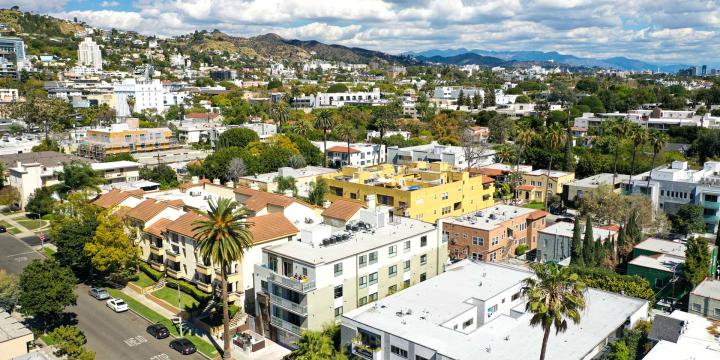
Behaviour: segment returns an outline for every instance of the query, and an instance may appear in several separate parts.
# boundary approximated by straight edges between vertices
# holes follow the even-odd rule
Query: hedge
[[[140,269],[154,281],[156,282],[160,280],[164,275],[163,273],[154,269],[149,265],[143,262],[140,262]]]
[[[211,299],[212,295],[204,292],[196,288],[195,286],[182,281],[172,280],[174,279],[168,279],[166,285],[167,286],[173,289],[177,289],[178,285],[180,287],[180,291],[184,292],[191,296],[196,300],[202,304],[205,304]]]
[[[606,269],[581,267],[573,266],[572,270],[579,275],[580,278],[587,286],[607,291],[624,294],[624,295],[648,300],[651,304],[655,302],[655,294],[650,285],[647,279],[641,277],[636,275],[621,275]]]

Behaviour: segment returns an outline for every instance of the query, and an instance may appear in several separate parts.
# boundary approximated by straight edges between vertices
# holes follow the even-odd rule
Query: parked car
[[[556,220],[556,222],[562,222],[573,223],[576,221],[573,218],[569,217],[558,217]]]
[[[98,300],[105,300],[110,298],[110,294],[108,293],[106,289],[93,287],[88,291],[89,295],[97,299]]]
[[[146,330],[148,333],[157,339],[163,339],[169,337],[170,334],[168,328],[161,324],[153,324],[149,326],[148,326]]]
[[[26,216],[27,218],[36,220],[41,218],[40,214],[34,213],[26,213]]]
[[[189,340],[184,338],[179,338],[181,339],[176,339],[170,342],[170,347],[184,355],[188,355],[197,352],[195,345]]]
[[[552,203],[549,207],[549,212],[554,215],[561,215],[565,213],[567,209],[567,208],[563,206],[561,205],[563,204],[555,202],[557,203]]]
[[[126,302],[125,301],[121,299],[116,299],[114,298],[107,301],[106,305],[114,311],[117,312],[123,312],[128,310],[128,306]]]
[[[4,233],[8,231],[7,230],[5,226],[0,225],[0,233]]]

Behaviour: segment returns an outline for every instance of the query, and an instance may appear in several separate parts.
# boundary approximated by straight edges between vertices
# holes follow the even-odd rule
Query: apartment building
[[[569,264],[571,255],[571,245],[573,236],[574,224],[565,222],[558,222],[539,231],[538,237],[537,254],[537,260],[541,262],[555,262],[563,264]],[[612,225],[610,226],[593,226],[593,240],[604,242],[609,239],[616,240],[619,227]],[[581,235],[584,240],[585,226],[583,223],[581,226],[582,231]]]
[[[86,66],[98,70],[102,70],[102,56],[100,46],[91,39],[93,38],[86,37],[78,46],[78,64],[82,66]]]
[[[542,327],[529,326],[530,318],[534,315],[525,309],[526,300],[522,293],[523,281],[534,274],[528,270],[497,264],[465,260],[448,266],[445,272],[433,278],[378,301],[345,313],[341,321],[341,343],[350,347],[351,353],[359,359],[374,360],[395,360],[402,359],[425,360],[482,360],[486,359],[501,360],[535,359],[539,357],[543,335]],[[585,291],[586,307],[582,314],[582,322],[578,324],[568,321],[566,332],[552,334],[546,355],[547,360],[592,360],[624,329],[630,329],[640,320],[647,319],[648,303],[644,300],[590,288]]]
[[[496,153],[493,149],[487,149],[480,154],[468,164],[466,157],[466,153],[463,148],[459,146],[442,145],[434,141],[429,144],[420,145],[401,148],[393,146],[388,147],[387,161],[399,165],[407,165],[418,161],[437,162],[444,162],[460,168],[476,167],[480,167],[492,164]]]
[[[134,113],[138,113],[148,109],[153,109],[159,113],[165,112],[163,86],[159,79],[145,80],[137,80],[132,78],[130,79],[125,79],[121,82],[113,84],[113,91],[115,99],[116,113],[118,117],[125,117],[130,116]]]
[[[574,173],[552,170],[548,173],[547,169],[538,169],[522,174],[523,184],[518,187],[519,198],[524,201],[531,202],[544,202],[545,198],[545,192],[551,198],[555,195],[560,195],[563,193],[564,185],[573,181],[576,178]]]
[[[24,41],[22,39],[14,37],[0,37],[0,77],[7,77],[18,78],[21,70],[29,63],[26,58]]]
[[[78,145],[77,155],[94,159],[101,160],[106,156],[115,154],[158,151],[174,149],[179,147],[178,143],[173,137],[172,131],[168,128],[140,128],[138,119],[127,119],[125,123],[112,124],[108,127],[88,129],[85,137]]]
[[[654,129],[660,131],[666,131],[673,127],[686,126],[713,127],[718,119],[707,114],[703,115],[695,115],[695,112],[690,110],[664,110],[656,106],[654,109],[645,109],[631,110],[626,113],[586,113],[574,120],[574,126],[586,128],[598,127],[604,122],[613,119],[622,118],[649,129]]]
[[[439,222],[444,240],[449,240],[448,250],[451,260],[471,259],[475,261],[487,261],[491,262],[500,261],[512,256],[517,247],[524,244],[530,251],[537,247],[538,232],[545,227],[545,218],[547,214],[545,211],[500,204],[467,215],[440,220]]]
[[[370,166],[380,164],[386,162],[385,145],[368,143],[351,143],[349,150],[346,142],[327,141],[327,150],[323,141],[313,141],[312,144],[319,148],[321,152],[326,152],[328,160],[328,165],[337,168],[344,166]]]
[[[263,249],[262,264],[255,267],[255,278],[257,302],[257,320],[265,336],[288,347],[293,347],[303,329],[319,330],[325,325],[337,321],[343,313],[376,301],[403,289],[431,278],[442,272],[447,259],[447,244],[441,240],[435,225],[412,219],[394,216],[389,207],[375,205],[371,196],[366,207],[347,210],[353,215],[333,216],[347,218],[356,216],[357,220],[346,222],[344,227],[336,227],[326,223],[316,225],[302,231],[300,240],[267,247]]]
[[[623,174],[601,173],[582,179],[575,179],[563,185],[563,190],[562,195],[563,201],[567,204],[571,204],[578,206],[580,201],[584,198],[585,194],[594,190],[601,186],[609,186],[613,192],[620,193],[631,176]]]
[[[715,320],[720,321],[720,280],[711,278],[707,278],[691,291],[689,299],[689,312]]]
[[[268,192],[277,192],[277,181],[279,177],[291,177],[295,180],[295,184],[297,188],[297,194],[302,197],[308,197],[310,189],[310,184],[317,181],[321,176],[332,174],[339,174],[336,169],[314,166],[308,166],[298,169],[294,169],[290,167],[281,167],[276,172],[240,177],[237,184],[249,187],[256,186],[260,190]]]
[[[480,176],[471,177],[469,172],[458,170],[445,163],[434,163],[418,162],[411,165],[399,165],[383,164],[371,167],[343,167],[339,176],[325,176],[329,189],[326,199],[333,201],[342,198],[360,200],[364,199],[369,195],[375,195],[379,204],[393,207],[395,215],[404,216],[432,223],[436,222],[438,218],[457,216],[489,207],[493,205],[494,184],[492,179]]]
[[[626,188],[626,192],[649,196],[654,207],[670,214],[674,214],[681,205],[688,204],[703,206],[707,233],[716,233],[718,224],[720,220],[720,161],[709,161],[704,164],[702,169],[690,169],[687,162],[681,161],[674,161],[670,164],[661,166],[644,173],[632,177],[630,190]]]

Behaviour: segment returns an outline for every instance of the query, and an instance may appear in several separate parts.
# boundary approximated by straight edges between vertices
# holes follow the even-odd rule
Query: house
[[[564,189],[564,185],[573,181],[576,178],[574,173],[552,170],[548,173],[546,169],[538,169],[522,174],[523,185],[518,186],[519,198],[524,201],[531,202],[544,202],[545,198],[545,192],[551,198],[555,195],[562,195]]]
[[[709,318],[709,319],[720,320],[720,280],[712,278],[707,278],[691,291],[689,298],[689,307],[688,312]]]
[[[325,175],[338,174],[337,169],[314,166],[308,166],[298,169],[294,169],[290,167],[281,167],[275,172],[249,176],[245,176],[238,178],[238,184],[244,186],[251,187],[256,186],[260,190],[268,192],[277,192],[277,183],[278,177],[291,177],[295,180],[295,184],[297,188],[297,194],[302,197],[309,197],[310,184],[317,181],[321,177]]]
[[[492,179],[479,176],[471,177],[469,172],[455,169],[445,163],[434,163],[418,162],[411,165],[397,165],[385,164],[369,167],[342,167],[340,175],[328,175],[324,177],[330,189],[325,198],[331,202],[343,198],[355,200],[365,199],[369,195],[374,195],[379,203],[394,208],[394,214],[434,223],[440,218],[460,215],[486,208],[493,205],[494,185]]]
[[[449,256],[452,260],[469,259],[476,261],[483,261],[496,262],[514,256],[516,247],[524,244],[530,251],[537,247],[538,232],[545,227],[545,218],[547,214],[543,211],[501,204],[497,204],[482,210],[462,216],[438,220],[445,238],[449,239]]]
[[[498,163],[492,163],[484,166],[468,169],[473,174],[477,174],[490,177],[500,183],[511,182],[511,174],[517,172],[521,174],[533,171],[532,170],[532,166],[528,165],[517,165]]]
[[[574,228],[574,223],[558,222],[541,230],[538,235],[537,260],[541,262],[556,262],[562,264],[569,264],[571,256],[571,246]],[[593,240],[604,242],[608,239],[617,240],[617,235],[619,228],[612,226],[593,226]],[[582,239],[584,239],[585,230],[585,226],[581,224],[582,234]]]
[[[5,311],[0,311],[0,353],[4,359],[10,359],[27,354],[32,346],[34,346],[34,336],[32,331],[19,321]]]
[[[327,324],[339,320],[343,313],[376,301],[396,292],[432,278],[443,271],[447,258],[447,243],[442,241],[435,225],[412,219],[393,216],[389,207],[377,205],[369,198],[368,206],[358,209],[353,216],[335,215],[329,212],[326,217],[350,218],[341,228],[327,224],[318,224],[302,231],[299,241],[292,241],[263,248],[262,265],[255,266],[255,284],[262,284],[255,288],[257,299],[257,320],[266,331],[264,335],[285,346],[293,347],[303,330],[319,330]]]
[[[327,153],[328,164],[333,167],[338,168],[345,166],[370,166],[380,164],[386,162],[385,151],[385,145],[368,143],[351,143],[349,148],[347,142],[328,141],[326,150],[324,141],[312,141],[312,144],[319,148],[323,152]]]
[[[575,179],[563,185],[563,190],[562,195],[564,203],[579,207],[580,202],[587,193],[601,186],[610,186],[614,192],[619,193],[623,190],[631,175],[605,173],[601,173],[582,179]]]
[[[542,328],[529,325],[532,314],[525,309],[526,300],[522,293],[523,281],[534,274],[526,270],[499,264],[464,260],[447,267],[444,273],[378,301],[345,313],[341,321],[341,343],[349,345],[351,353],[363,359],[376,360],[385,359],[502,360],[535,359],[539,357],[543,334]],[[582,314],[582,322],[578,324],[568,321],[567,330],[557,334],[553,331],[545,358],[556,360],[593,359],[624,329],[628,329],[647,317],[648,301],[590,288],[585,291],[586,307]]]
[[[435,162],[444,162],[456,167],[464,168],[473,167],[480,167],[492,164],[496,151],[491,149],[486,149],[476,155],[476,158],[472,159],[470,165],[467,160],[465,151],[461,146],[442,145],[434,141],[429,144],[400,148],[396,146],[388,146],[387,162],[400,165],[405,165],[420,161]]]
[[[139,127],[139,119],[133,118],[129,118],[123,123],[112,124],[108,127],[100,127],[87,130],[85,138],[79,143],[77,153],[78,155],[94,159],[101,160],[106,156],[126,153],[147,152],[153,152],[178,148],[179,146],[170,129],[166,127],[156,128],[143,128]]]
[[[711,332],[720,332],[720,326],[701,316],[677,310],[669,315],[659,314],[655,316],[648,338],[654,343],[654,347],[645,356],[643,360],[685,359],[702,360],[716,360],[720,349],[720,342]]]

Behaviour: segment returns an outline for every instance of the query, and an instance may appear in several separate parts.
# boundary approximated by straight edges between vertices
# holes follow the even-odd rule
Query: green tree
[[[92,240],[84,245],[85,256],[89,257],[92,265],[94,269],[102,273],[107,274],[116,279],[126,280],[133,274],[139,260],[138,249],[130,240],[120,219],[107,211],[103,211],[98,217],[98,225]]]
[[[219,149],[231,147],[237,147],[242,148],[248,145],[249,143],[258,141],[260,140],[258,134],[254,131],[250,129],[244,128],[231,128],[222,133],[218,138],[216,148]]]
[[[688,240],[687,244],[685,257],[686,257],[683,269],[683,277],[690,286],[690,289],[694,289],[698,285],[710,274],[711,256],[708,246],[708,241],[703,237],[694,237]]]
[[[385,141],[385,134],[387,130],[392,129],[395,125],[395,120],[396,112],[393,107],[389,106],[380,108],[375,115],[374,124],[375,128],[379,131],[380,135],[380,144],[385,146],[385,157],[387,160],[387,145]],[[380,159],[380,149],[377,154],[378,158],[377,164],[381,163]]]
[[[326,180],[320,177],[316,182],[311,182],[310,185],[309,196],[308,198],[309,202],[320,207],[323,203],[325,195],[329,190]]]
[[[327,88],[329,89],[325,92],[330,93],[343,93],[348,92],[348,88],[345,84],[341,83],[336,83]]]
[[[585,265],[590,266],[595,265],[595,247],[593,233],[592,217],[588,214],[586,218],[585,227],[585,233],[583,247],[583,256]]]
[[[51,221],[50,236],[57,247],[54,257],[62,266],[70,268],[80,279],[90,273],[91,266],[89,258],[85,254],[85,244],[93,240],[98,224],[98,216],[101,210],[98,206],[88,202],[81,194],[71,194],[66,201],[58,206],[54,217]]]
[[[103,158],[103,162],[127,161],[131,161],[136,162],[137,160],[129,153],[118,153],[120,154],[116,154],[108,155]]]
[[[631,128],[631,124],[630,121],[622,118],[617,118],[611,123],[610,128],[615,137],[614,147],[613,166],[613,184],[617,175],[617,167],[621,145],[621,144],[629,133]]]
[[[554,155],[558,149],[562,148],[566,139],[563,129],[557,123],[548,127],[543,135],[546,141],[546,147],[550,152],[549,161],[544,189],[544,209],[548,208],[547,206],[550,195],[550,173],[552,166]]]
[[[279,176],[274,179],[277,183],[277,193],[283,193],[287,190],[291,190],[294,197],[297,193],[296,179],[291,176]]]
[[[288,165],[294,169],[299,169],[303,168],[307,166],[307,163],[304,156],[301,154],[295,154],[290,157],[288,161]]]
[[[338,340],[337,344],[334,338],[338,337],[334,334],[339,333],[339,326],[335,325],[323,327],[323,331],[316,331],[306,330],[302,332],[299,339],[295,344],[297,347],[290,355],[293,359],[302,360],[345,360],[348,358],[343,354]]]
[[[526,310],[534,315],[530,319],[530,326],[540,326],[543,330],[543,338],[539,360],[545,359],[549,337],[552,327],[558,333],[564,332],[567,328],[569,319],[578,324],[581,319],[581,312],[585,307],[584,291],[585,286],[579,279],[577,274],[572,273],[570,269],[561,267],[556,264],[535,264],[533,268],[537,278],[531,277],[524,280],[523,293],[527,297]]]
[[[270,114],[274,119],[278,129],[281,134],[284,129],[284,125],[288,122],[289,114],[286,106],[284,102],[276,102],[271,105]]]
[[[656,130],[652,130],[649,135],[649,141],[652,146],[653,151],[652,162],[650,172],[648,176],[647,183],[647,188],[651,187],[650,186],[650,181],[652,174],[652,172],[655,167],[656,159],[657,155],[661,152],[668,140],[668,136],[666,134]]]
[[[239,207],[238,203],[226,198],[222,198],[215,202],[211,200],[209,204],[209,210],[201,213],[204,219],[196,221],[193,225],[193,231],[196,235],[199,243],[198,253],[206,263],[218,265],[221,271],[222,285],[223,320],[223,340],[224,344],[223,359],[231,359],[230,329],[229,325],[230,321],[228,309],[228,284],[227,277],[232,263],[242,260],[245,252],[249,250],[253,244],[253,236],[249,229],[254,224],[247,222],[248,212],[243,208]]]
[[[571,244],[571,264],[579,266],[585,266],[584,258],[583,245],[581,237],[581,229],[580,220],[579,216],[576,216],[575,219],[573,231],[573,236]]]
[[[610,351],[609,360],[633,360],[635,357],[631,358],[630,352],[624,340],[619,340],[610,344]]]
[[[492,107],[496,105],[496,100],[495,93],[494,89],[490,88],[486,89],[483,100],[483,107],[485,108]]]
[[[153,167],[147,166],[140,169],[139,174],[140,178],[156,182],[160,184],[162,189],[167,189],[177,187],[179,184],[176,171],[169,166],[164,164],[159,164]]]
[[[70,269],[63,267],[56,261],[52,259],[42,261],[34,259],[23,271],[20,277],[20,291],[18,302],[21,307],[20,311],[23,315],[31,316],[40,321],[45,329],[59,319],[66,306],[75,305],[77,296],[74,292],[76,281],[75,277]]]
[[[17,276],[8,273],[4,270],[0,268],[0,309],[11,313],[18,300],[19,292],[19,281]]]
[[[58,349],[54,352],[56,356],[67,356],[67,360],[83,360],[94,359],[94,353],[87,351],[83,346],[86,340],[85,336],[81,330],[74,326],[69,326],[63,325],[54,329],[48,334],[55,342],[55,347]]]
[[[327,166],[327,133],[333,126],[333,118],[331,113],[327,110],[321,110],[316,116],[315,123],[314,125],[316,129],[322,130],[323,134],[323,144],[324,142],[323,151],[324,155],[323,166]]]
[[[345,165],[350,165],[351,149],[351,142],[354,141],[357,135],[357,132],[355,128],[350,122],[345,122],[335,127],[333,134],[339,138],[347,143],[347,160]]]
[[[25,209],[29,212],[40,214],[42,216],[52,213],[54,210],[55,204],[55,200],[52,195],[53,195],[52,189],[46,187],[42,187],[35,190],[35,191],[28,199]]]
[[[598,239],[598,240],[594,242],[594,251],[593,249],[594,260],[593,265],[597,267],[601,267],[604,259],[605,257],[605,251],[603,244],[602,239]],[[609,244],[609,239],[607,241]]]
[[[673,228],[676,232],[687,235],[687,234],[704,232],[705,228],[704,214],[704,208],[700,206],[689,204],[684,204],[679,207],[675,214],[671,215],[670,216]]]
[[[531,101],[529,97],[525,95],[521,95],[517,97],[515,101],[516,104],[527,104],[531,103]]]
[[[636,159],[638,150],[642,150],[643,145],[647,143],[649,139],[648,131],[644,128],[639,126],[632,126],[630,133],[630,137],[633,143],[632,155],[631,168],[631,172],[633,175],[637,173],[636,164]],[[630,185],[630,178],[628,178],[628,188]]]
[[[83,190],[91,190],[96,192],[100,192],[99,185],[104,184],[106,181],[100,173],[92,169],[92,167],[87,163],[78,160],[74,160],[63,164],[63,170],[57,174],[60,181],[55,187],[64,198],[68,193]]]

